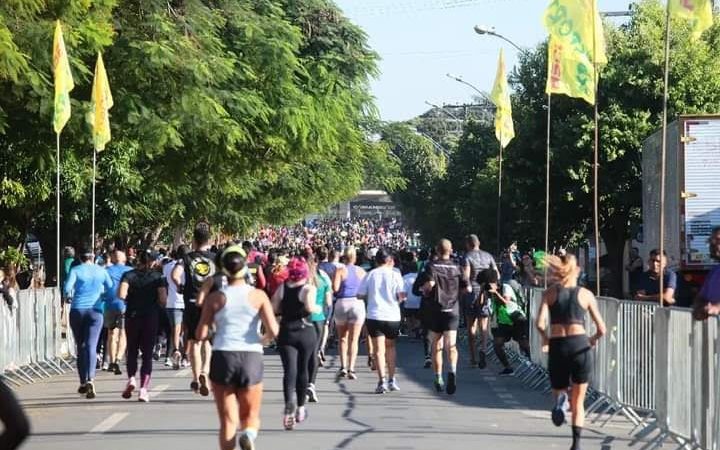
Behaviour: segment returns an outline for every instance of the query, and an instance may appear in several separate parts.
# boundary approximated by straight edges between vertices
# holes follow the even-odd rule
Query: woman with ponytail
[[[260,412],[263,390],[263,341],[267,342],[277,336],[278,326],[268,297],[263,290],[256,289],[245,281],[247,269],[244,250],[238,246],[231,246],[221,256],[222,270],[228,284],[209,294],[202,309],[202,314],[196,333],[197,338],[201,341],[207,340],[213,323],[215,327],[213,350],[210,365],[210,378],[221,426],[219,436],[221,450],[235,449],[237,430],[241,430],[237,443],[242,450],[255,449],[254,442],[260,429]],[[260,336],[260,322],[266,335]]]
[[[584,401],[593,368],[593,348],[597,342],[605,333],[605,324],[599,312],[595,297],[592,292],[576,285],[580,271],[575,255],[567,254],[562,256],[546,256],[545,261],[548,267],[549,287],[544,293],[537,319],[536,326],[543,338],[543,348],[549,348],[548,366],[555,403],[552,412],[552,421],[557,426],[561,426],[565,421],[568,408],[568,391],[572,383],[569,406],[572,412],[572,450],[579,450],[582,430],[584,423]],[[597,331],[592,337],[588,337],[585,325],[585,318],[588,311]],[[546,334],[548,318],[550,323],[550,335]]]

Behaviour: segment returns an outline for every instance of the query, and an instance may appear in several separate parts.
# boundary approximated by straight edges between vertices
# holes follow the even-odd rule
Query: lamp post
[[[513,46],[517,50],[521,53],[527,55],[528,51],[521,47],[511,40],[504,36],[496,32],[494,27],[490,27],[481,25],[477,25],[473,28],[475,32],[480,35],[487,35],[496,37],[503,40]]]

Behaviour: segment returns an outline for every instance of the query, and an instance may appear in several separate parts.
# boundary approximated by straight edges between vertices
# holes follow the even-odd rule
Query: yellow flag
[[[495,123],[495,129],[496,137],[500,143],[502,148],[506,148],[508,144],[515,136],[512,118],[512,111],[510,95],[505,69],[504,54],[501,48],[499,56],[497,72],[493,89],[491,93],[491,99],[496,106]]]
[[[105,149],[105,144],[111,140],[111,134],[109,116],[109,110],[113,105],[113,101],[105,68],[103,62],[101,54],[99,52],[95,70],[94,79],[91,98],[92,104],[91,120],[94,146],[97,151],[101,151]]]
[[[693,31],[693,38],[697,39],[706,30],[712,26],[713,22],[712,0],[668,0],[668,5],[672,16],[689,20]]]
[[[597,8],[596,0],[551,0],[545,14],[544,23],[550,35],[548,53],[548,75],[546,91],[549,94],[563,94],[584,99],[591,104],[595,104],[595,94],[598,78],[595,72],[595,64],[607,64],[603,27]]]
[[[74,88],[74,84],[66,51],[62,31],[59,20],[56,23],[53,44],[53,51],[54,93],[54,112],[53,123],[54,131],[59,134],[62,130],[69,119],[71,112],[70,98],[69,93]]]

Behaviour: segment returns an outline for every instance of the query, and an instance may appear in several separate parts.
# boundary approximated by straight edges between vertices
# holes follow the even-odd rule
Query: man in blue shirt
[[[694,307],[694,315],[697,320],[704,320],[711,316],[716,316],[720,315],[720,264],[718,264],[708,275],[699,294],[695,300]],[[715,227],[712,231],[709,243],[709,249],[711,257],[720,263],[720,227]]]
[[[111,254],[112,265],[106,268],[106,270],[112,281],[112,288],[105,293],[104,298],[105,302],[104,321],[104,326],[107,330],[107,344],[106,346],[109,359],[108,371],[113,371],[117,376],[122,374],[118,363],[125,351],[126,338],[125,337],[125,322],[124,318],[125,308],[125,302],[117,296],[118,287],[123,274],[131,270],[126,264],[127,258],[124,252],[116,250]]]
[[[95,387],[93,382],[95,377],[98,339],[103,325],[103,316],[102,311],[103,303],[102,296],[105,291],[111,290],[113,286],[112,281],[105,269],[93,263],[94,255],[91,250],[82,251],[82,264],[71,268],[64,290],[65,298],[72,298],[69,319],[70,325],[77,348],[77,364],[80,383],[78,393],[83,394],[89,399],[95,398],[96,394]]]
[[[675,303],[674,294],[677,287],[677,276],[675,272],[666,269],[667,263],[667,258],[666,254],[660,256],[659,251],[654,250],[650,253],[649,264],[649,270],[643,274],[638,285],[638,291],[634,299],[641,301],[660,302],[660,274],[663,273],[663,289],[662,302],[663,306],[670,306]]]

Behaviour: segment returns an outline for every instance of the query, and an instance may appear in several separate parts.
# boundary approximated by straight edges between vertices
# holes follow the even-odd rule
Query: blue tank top
[[[222,289],[226,299],[225,306],[215,313],[214,319],[216,326],[216,332],[213,343],[213,349],[220,351],[238,351],[263,353],[263,347],[259,331],[260,319],[259,311],[249,303],[249,294],[254,288],[248,284],[241,286],[228,286]]]
[[[361,283],[361,280],[357,273],[357,266],[349,264],[346,265],[347,271],[347,277],[341,283],[340,288],[337,294],[337,298],[349,298],[356,297]]]

